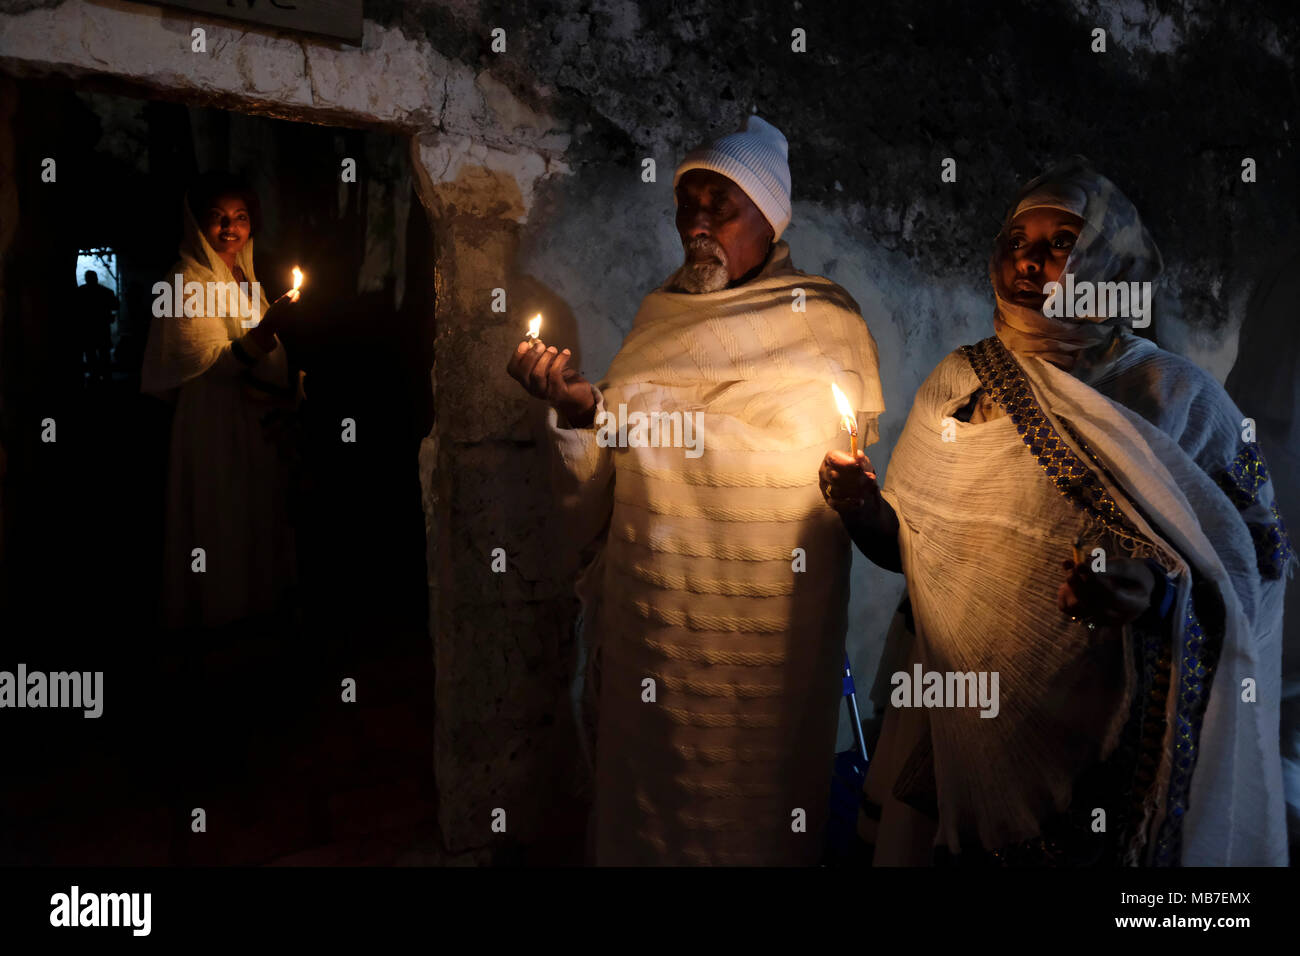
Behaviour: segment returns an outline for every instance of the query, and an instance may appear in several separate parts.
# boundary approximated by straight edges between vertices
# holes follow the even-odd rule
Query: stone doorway
[[[68,725],[32,719],[22,744],[26,783],[7,790],[8,818],[26,821],[3,854],[14,861],[124,863],[388,862],[439,858],[433,769],[434,683],[418,458],[431,427],[434,306],[431,232],[410,170],[408,137],[392,132],[305,124],[71,86],[8,81],[11,129],[18,169],[39,168],[46,152],[55,158],[53,183],[20,176],[6,298],[25,307],[7,312],[1,389],[8,433],[6,486],[6,644],[30,668],[101,670],[117,701],[102,720]],[[255,267],[274,299],[292,262],[307,269],[311,291],[281,334],[293,365],[309,370],[301,481],[294,489],[299,585],[293,614],[277,624],[166,632],[156,625],[162,510],[173,409],[140,391],[140,362],[152,315],[152,286],[175,262],[181,197],[193,174],[218,168],[246,174],[263,198]],[[111,379],[83,381],[71,271],[82,248],[113,247],[122,291]],[[185,821],[201,806],[219,839],[194,839]],[[361,687],[356,708],[346,712],[335,689],[346,676]],[[364,440],[354,447],[340,443],[337,425],[345,416],[357,422]],[[360,168],[359,187],[340,184],[337,170],[349,158]],[[44,442],[25,423],[54,421],[57,440]],[[51,116],[60,118],[55,136],[41,126]]]
[[[516,303],[562,322],[565,308],[518,271],[519,236],[545,178],[571,172],[564,159],[572,138],[563,121],[536,111],[488,71],[444,54],[418,29],[366,20],[360,48],[118,0],[57,0],[14,7],[0,36],[0,72],[10,78],[203,108],[405,137],[416,194],[428,220],[430,334],[436,334],[437,364],[425,369],[433,400],[432,422],[410,467],[418,476],[423,514],[428,630],[435,665],[423,692],[435,716],[433,752],[425,757],[436,769],[438,857],[570,863],[580,856],[584,818],[576,731],[569,718],[569,686],[573,665],[571,574],[549,561],[543,535],[550,496],[544,480],[518,480],[517,463],[534,441],[521,399],[502,374],[503,357],[518,338]],[[24,258],[10,217],[0,215],[0,249],[7,275],[39,275],[45,264]],[[17,170],[18,147],[12,135],[16,95],[0,96],[0,165]],[[37,307],[14,284],[0,295],[0,326]],[[499,545],[512,557],[510,575],[491,574],[488,554]],[[494,314],[487,304],[496,287],[511,290],[511,314]],[[205,28],[209,52],[198,60],[191,49],[191,30]],[[492,832],[492,809],[509,808],[509,833]],[[0,433],[0,458],[16,456],[9,423]],[[0,187],[0,209],[18,200],[7,175]],[[10,567],[22,557],[6,547],[0,561]],[[0,496],[0,517],[8,526],[10,505]]]

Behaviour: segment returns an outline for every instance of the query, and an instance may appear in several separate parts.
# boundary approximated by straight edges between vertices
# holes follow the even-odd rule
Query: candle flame
[[[296,290],[301,287],[304,277],[302,271],[296,266],[292,269],[293,281],[293,289]]]
[[[539,338],[542,315],[539,313],[529,321],[528,337],[534,339]]]
[[[853,413],[851,404],[836,384],[832,382],[831,386],[835,402],[842,419],[842,428],[852,435],[857,436],[856,418]]]

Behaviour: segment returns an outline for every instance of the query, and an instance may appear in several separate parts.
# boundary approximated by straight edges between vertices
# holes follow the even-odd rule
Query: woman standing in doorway
[[[254,276],[252,237],[260,224],[260,205],[253,189],[240,178],[219,174],[204,176],[186,195],[180,258],[166,277],[166,284],[200,282],[204,299],[179,313],[153,318],[142,371],[142,391],[175,403],[166,498],[162,622],[165,627],[213,627],[278,610],[296,578],[294,543],[287,510],[288,467],[270,434],[278,409],[295,407],[301,396],[299,382],[291,379],[285,350],[275,333],[288,303],[298,301],[295,290],[271,307]],[[240,294],[226,298],[207,294],[209,283],[240,283]]]

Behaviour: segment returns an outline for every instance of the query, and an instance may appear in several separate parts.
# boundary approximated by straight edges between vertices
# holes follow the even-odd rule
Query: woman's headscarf
[[[240,321],[251,314],[254,306],[240,291],[238,307],[229,302],[210,315],[188,316],[181,314],[154,318],[150,328],[141,375],[141,391],[172,399],[180,386],[204,373],[217,361],[224,347],[247,332]],[[200,282],[206,290],[208,282],[236,283],[233,272],[209,244],[192,211],[188,192],[182,204],[183,234],[179,249],[180,258],[163,279],[171,286],[177,273],[183,274],[183,283]],[[251,294],[256,281],[253,252],[254,241],[251,235],[236,257],[236,265],[242,270]],[[258,287],[257,315],[264,315],[270,306],[265,292]]]
[[[1048,170],[1024,187],[1008,214],[997,237],[988,268],[996,297],[995,332],[1003,344],[1014,352],[1032,354],[1072,370],[1081,352],[1107,342],[1115,327],[1128,321],[1127,316],[1050,318],[1038,310],[1014,304],[1001,284],[998,265],[1009,229],[1017,216],[1029,209],[1043,207],[1066,211],[1081,217],[1085,222],[1061,273],[1072,273],[1076,282],[1148,281],[1156,279],[1164,268],[1160,253],[1132,203],[1109,179],[1097,172],[1083,156],[1076,156]]]

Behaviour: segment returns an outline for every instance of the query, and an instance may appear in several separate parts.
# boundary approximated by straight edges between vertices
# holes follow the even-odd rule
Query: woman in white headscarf
[[[922,384],[880,490],[866,458],[830,453],[822,467],[823,492],[865,554],[906,575],[908,594],[892,628],[879,683],[890,702],[865,789],[881,810],[875,862],[1058,865],[1285,865],[1286,855],[1278,725],[1281,606],[1285,579],[1295,561],[1262,458],[1241,414],[1214,379],[1191,363],[1132,334],[1126,317],[1087,309],[1071,318],[1043,315],[1051,282],[1145,282],[1160,274],[1161,257],[1130,201],[1079,157],[1030,182],[1006,217],[989,266],[996,298],[994,336],[951,353]],[[923,706],[886,688],[918,665],[923,673],[997,673],[996,717],[970,706]]]
[[[172,294],[165,295],[168,314],[153,319],[142,369],[142,391],[175,403],[166,500],[162,619],[166,627],[213,627],[278,609],[296,577],[293,536],[287,513],[288,464],[274,438],[281,412],[296,407],[300,384],[291,380],[285,350],[274,332],[284,304],[272,308],[254,276],[253,238],[261,212],[255,193],[237,178],[219,174],[205,178],[186,195],[180,258],[164,280],[172,288],[179,273],[185,298],[179,315]],[[241,283],[236,295],[215,295],[234,290],[228,283]],[[296,291],[282,301],[297,301]]]

